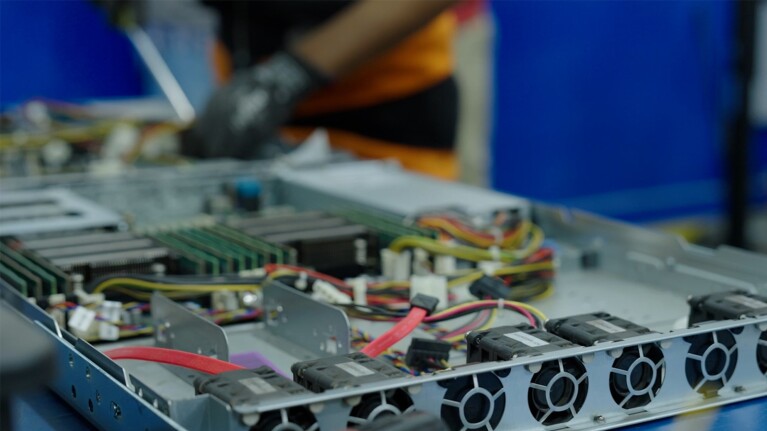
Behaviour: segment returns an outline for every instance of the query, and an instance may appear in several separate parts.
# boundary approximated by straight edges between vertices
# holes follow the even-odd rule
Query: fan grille
[[[762,332],[757,344],[757,363],[761,372],[767,375],[767,331]]]
[[[621,408],[631,409],[645,406],[652,402],[659,391],[665,377],[665,360],[661,350],[656,344],[647,344],[642,346],[635,346],[625,349],[621,355],[614,361],[610,377],[610,389],[612,397]]]
[[[348,421],[348,426],[352,428],[376,419],[388,416],[396,416],[404,414],[414,410],[414,405],[409,395],[402,388],[390,391],[383,391],[363,396],[360,402],[351,411]]]
[[[308,409],[301,407],[292,408],[269,412],[262,416],[258,423],[251,428],[251,431],[315,431],[319,430],[319,425],[314,416]]]
[[[442,418],[451,430],[471,430],[482,429],[491,430],[496,429],[503,416],[505,405],[505,394],[503,385],[499,378],[491,373],[485,373],[455,379],[449,383],[442,403],[441,414]]]
[[[728,383],[736,367],[738,355],[737,345],[734,337],[730,331],[723,330],[716,332],[685,338],[691,345],[687,355],[686,366],[686,375],[688,382],[693,389],[702,394],[707,395],[714,394]]]
[[[588,378],[585,367],[578,359],[572,358],[543,362],[540,370],[533,375],[528,392],[528,402],[530,410],[536,420],[545,425],[551,425],[566,422],[574,418],[582,407],[588,390]]]

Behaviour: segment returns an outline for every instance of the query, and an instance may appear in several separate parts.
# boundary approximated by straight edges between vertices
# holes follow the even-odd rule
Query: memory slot
[[[190,229],[183,232],[199,241],[210,244],[218,249],[227,251],[233,256],[239,256],[237,260],[237,266],[236,270],[240,271],[257,267],[259,259],[256,252],[242,247],[236,244],[198,229]]]
[[[43,298],[43,282],[41,278],[37,276],[27,269],[22,266],[5,254],[0,254],[0,261],[3,266],[25,280],[27,286],[26,295],[29,297],[30,292],[35,298]]]
[[[189,246],[204,251],[209,254],[218,257],[221,263],[221,270],[225,273],[231,273],[236,271],[239,256],[226,250],[220,250],[213,245],[205,242],[197,240],[194,236],[187,234],[181,231],[166,232],[169,237],[187,244]]]
[[[28,297],[29,295],[29,286],[28,282],[24,278],[13,271],[3,263],[0,263],[0,278],[4,281],[8,283],[13,287],[17,289],[23,296]]]
[[[226,226],[218,225],[208,228],[208,230],[231,241],[238,242],[243,245],[265,253],[268,257],[267,262],[279,264],[289,264],[293,265],[297,263],[297,253],[294,249],[278,244],[271,243],[260,238],[250,236],[243,232]]]
[[[42,283],[41,295],[59,294],[59,280],[52,274],[28,258],[4,244],[0,244],[0,252],[31,272],[41,279]]]
[[[217,275],[221,274],[221,262],[219,258],[190,246],[182,241],[177,240],[164,233],[157,233],[152,236],[155,240],[172,249],[174,253],[187,259],[188,263],[198,262],[203,262],[204,267],[200,273],[203,274]]]

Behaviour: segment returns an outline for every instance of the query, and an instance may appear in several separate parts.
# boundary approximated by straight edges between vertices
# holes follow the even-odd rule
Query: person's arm
[[[459,0],[361,0],[345,9],[325,23],[308,34],[292,48],[293,52],[325,74],[331,76],[341,76],[392,47],[423,26]]]
[[[399,43],[457,1],[455,0],[361,0],[344,9],[335,16],[312,31],[284,51],[275,54],[265,62],[238,73],[230,83],[217,91],[210,100],[204,112],[185,139],[183,152],[188,155],[204,157],[264,158],[263,143],[274,136],[279,126],[289,119],[295,105],[310,93],[334,79],[340,77]]]

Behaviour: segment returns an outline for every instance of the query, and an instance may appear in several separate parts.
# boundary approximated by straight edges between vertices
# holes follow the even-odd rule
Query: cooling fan
[[[540,370],[533,375],[528,392],[528,402],[530,410],[536,420],[546,426],[570,421],[583,406],[588,390],[588,378],[586,370],[581,361],[575,358],[567,358],[543,363]]]
[[[400,415],[414,410],[414,405],[409,395],[403,389],[395,389],[397,390],[383,391],[363,396],[360,402],[351,411],[347,426],[351,428],[382,417]]]
[[[687,354],[686,365],[686,375],[688,382],[693,389],[702,394],[707,395],[714,393],[726,385],[734,372],[737,363],[738,355],[736,342],[734,337],[730,331],[723,330],[705,334],[689,337],[684,340],[691,344]]]
[[[505,403],[505,394],[502,382],[497,376],[491,373],[487,373],[459,378],[446,382],[447,389],[441,406],[441,417],[451,430],[474,430],[478,429],[493,430],[498,426],[504,413]]]
[[[319,431],[319,425],[314,416],[308,409],[301,407],[296,407],[288,409],[284,409],[267,413],[260,419],[258,423],[251,428],[251,431]]]
[[[613,362],[609,383],[612,397],[621,408],[630,409],[644,406],[652,402],[662,386],[665,375],[665,361],[661,349],[655,344],[647,344],[640,346],[634,346],[624,349],[623,353]]]
[[[757,363],[761,372],[767,375],[767,331],[762,332],[757,344]]]

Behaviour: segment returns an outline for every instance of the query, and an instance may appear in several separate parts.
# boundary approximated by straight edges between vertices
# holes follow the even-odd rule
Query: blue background
[[[51,0],[0,0],[0,105],[3,108],[37,97],[71,101],[100,97],[114,97],[135,96],[143,93],[141,71],[126,38],[111,27],[99,10],[84,0],[61,1]]]
[[[726,194],[723,179],[725,125],[734,105],[733,46],[734,2],[686,1],[541,1],[496,1],[491,3],[496,19],[494,126],[492,142],[492,185],[501,190],[633,220],[642,220],[696,213],[721,213]],[[767,171],[767,133],[755,134],[753,162],[754,200],[764,200],[766,183],[755,174]]]

